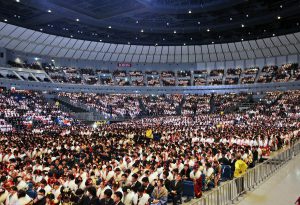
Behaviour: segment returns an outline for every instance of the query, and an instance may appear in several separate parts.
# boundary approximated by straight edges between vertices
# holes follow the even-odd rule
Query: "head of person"
[[[104,198],[108,199],[112,197],[112,190],[110,189],[106,189],[104,192]]]
[[[45,190],[44,189],[40,189],[37,194],[37,199],[40,200],[45,197]]]
[[[114,193],[113,199],[115,203],[116,203],[120,202],[123,196],[123,194],[119,191],[118,191]]]
[[[139,196],[142,196],[143,195],[145,191],[144,186],[143,188],[142,186],[138,188],[137,192]]]
[[[17,194],[17,195],[19,199],[25,197],[26,196],[26,192],[23,190],[19,190]]]
[[[176,181],[180,181],[182,178],[181,174],[177,174],[176,177]]]
[[[90,186],[88,187],[87,187],[86,191],[86,195],[89,197],[95,197],[97,192],[96,188],[94,186]]]
[[[159,187],[160,188],[164,186],[164,180],[163,179],[159,179],[157,182],[157,187]]]
[[[142,180],[142,185],[144,186],[148,186],[149,182],[149,178],[148,177],[144,177]]]

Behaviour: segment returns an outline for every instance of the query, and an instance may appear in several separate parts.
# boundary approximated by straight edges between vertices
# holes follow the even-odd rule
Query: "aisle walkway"
[[[257,189],[252,192],[250,192],[246,195],[244,199],[241,199],[241,202],[236,204],[241,205],[293,205],[296,200],[300,195],[300,155],[298,155],[284,166],[280,170],[280,171],[266,181],[261,184]]]

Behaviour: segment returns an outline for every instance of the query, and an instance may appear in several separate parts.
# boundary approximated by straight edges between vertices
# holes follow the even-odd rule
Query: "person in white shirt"
[[[133,205],[145,205],[149,203],[150,196],[146,193],[145,194],[145,189],[143,187],[139,187],[138,191],[135,195],[134,193],[133,200]]]
[[[106,183],[102,181],[100,184],[99,189],[98,187],[97,194],[96,194],[98,198],[99,196],[99,199],[103,199],[104,198],[104,194],[105,190],[110,189],[112,189],[107,185],[104,184]]]
[[[128,187],[123,187],[123,194],[124,194],[122,202],[125,204],[123,205],[132,205],[133,201],[133,198],[135,194],[134,191],[130,190],[130,188]]]

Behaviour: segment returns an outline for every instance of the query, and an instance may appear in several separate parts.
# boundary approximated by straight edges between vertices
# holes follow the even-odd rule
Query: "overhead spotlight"
[[[208,27],[207,32],[210,32],[210,29]]]
[[[165,41],[165,38],[163,38],[163,41]]]
[[[245,40],[243,39],[242,37],[241,41]]]
[[[166,25],[169,26],[169,22],[167,22]]]
[[[107,27],[110,29],[113,27],[109,26]]]
[[[182,44],[185,46],[186,46],[186,43]]]
[[[37,61],[38,61],[39,58],[35,57],[34,60]]]
[[[142,28],[141,30],[142,34],[144,31]]]
[[[55,62],[55,60],[53,59],[50,60],[53,62]]]
[[[232,21],[233,20],[230,16],[230,21]]]
[[[3,20],[6,22],[9,20],[5,19]]]
[[[127,43],[130,44],[130,42]]]
[[[280,20],[281,18],[281,16],[277,16],[277,19]]]
[[[214,42],[211,43],[214,44]]]
[[[247,13],[246,15],[247,19],[249,16]]]
[[[71,38],[73,38],[73,35],[70,35]]]
[[[241,27],[245,27],[245,25],[243,24],[241,24]]]
[[[275,34],[272,35],[275,36]]]
[[[80,21],[77,17],[76,21],[79,22]]]
[[[190,40],[193,40],[193,38],[190,38]]]
[[[137,19],[136,23],[138,24],[139,22]]]
[[[155,46],[158,46],[158,43],[156,43]]]
[[[177,33],[175,29],[174,32],[175,35]]]
[[[283,8],[282,4],[281,6],[280,4],[280,8]]]
[[[43,31],[42,27],[41,29],[40,27],[40,31]]]
[[[137,40],[138,38],[139,37],[134,38]]]
[[[200,25],[200,22],[198,20],[198,25]]]
[[[48,9],[47,13],[48,11],[48,13],[52,13],[52,10]]]
[[[21,0],[16,0],[17,3],[21,2],[19,1]]]
[[[190,14],[193,12],[190,10],[187,12]]]
[[[98,40],[101,42],[102,42],[102,39]]]

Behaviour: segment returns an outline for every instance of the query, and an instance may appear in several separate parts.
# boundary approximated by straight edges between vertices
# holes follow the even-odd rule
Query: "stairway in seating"
[[[138,98],[139,106],[139,107],[141,111],[141,115],[147,115],[148,113],[148,112],[141,98],[141,97]]]
[[[177,115],[181,115],[183,106],[185,103],[186,99],[184,95],[183,96],[181,101],[178,106],[177,108],[176,106],[176,113]]]

